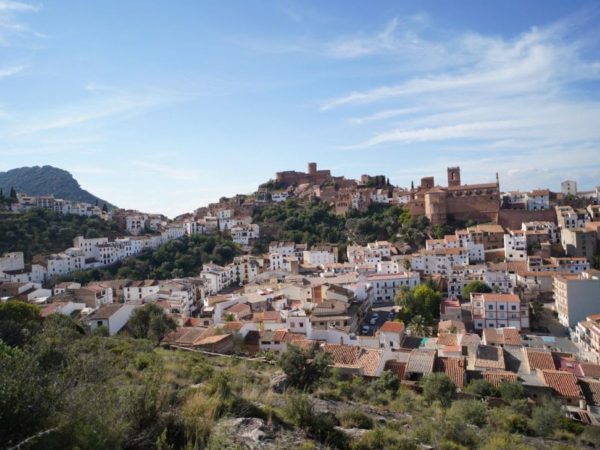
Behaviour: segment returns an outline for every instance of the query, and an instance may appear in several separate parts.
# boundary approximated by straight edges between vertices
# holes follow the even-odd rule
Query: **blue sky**
[[[50,164],[71,171],[84,188],[120,206],[176,216],[226,195],[250,192],[280,169],[304,170],[310,160],[340,176],[357,177],[364,173],[388,175],[393,183],[404,186],[432,174],[444,185],[446,166],[461,165],[463,182],[473,183],[492,180],[498,171],[502,189],[559,188],[560,180],[575,179],[583,190],[600,184],[600,8],[597,3],[570,1],[292,1],[284,0],[196,1],[65,1],[39,2],[0,0],[0,171],[22,166]]]

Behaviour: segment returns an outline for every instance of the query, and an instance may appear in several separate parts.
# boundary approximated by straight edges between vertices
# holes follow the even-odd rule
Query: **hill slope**
[[[17,191],[31,195],[53,195],[58,198],[95,204],[96,200],[101,206],[105,201],[95,196],[89,192],[81,188],[79,184],[68,171],[51,166],[45,166],[21,167],[4,172],[0,172],[0,188],[7,195],[12,187]],[[111,206],[107,201],[106,204]]]

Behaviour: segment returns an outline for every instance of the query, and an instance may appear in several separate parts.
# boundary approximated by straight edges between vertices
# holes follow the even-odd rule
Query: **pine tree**
[[[106,202],[103,204],[102,211],[106,213],[107,211],[108,213],[108,208]]]
[[[15,187],[11,187],[10,194],[10,198],[16,200],[17,198],[17,194],[15,189],[13,188]]]
[[[411,181],[411,191],[414,190],[414,181]]]

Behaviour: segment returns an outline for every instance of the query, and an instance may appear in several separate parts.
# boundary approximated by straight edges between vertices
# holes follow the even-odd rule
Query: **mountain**
[[[95,196],[82,188],[72,175],[68,171],[47,165],[41,167],[37,166],[16,168],[5,172],[0,172],[0,187],[7,196],[13,186],[17,192],[21,192],[30,195],[53,195],[58,198],[95,204],[97,200],[99,205],[103,205],[106,201]],[[110,203],[106,202],[109,207],[113,207]]]

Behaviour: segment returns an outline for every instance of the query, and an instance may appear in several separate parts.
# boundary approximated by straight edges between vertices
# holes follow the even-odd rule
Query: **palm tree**
[[[426,324],[424,318],[420,315],[414,316],[409,325],[408,328],[412,336],[420,336],[425,337],[429,336],[429,329]]]

